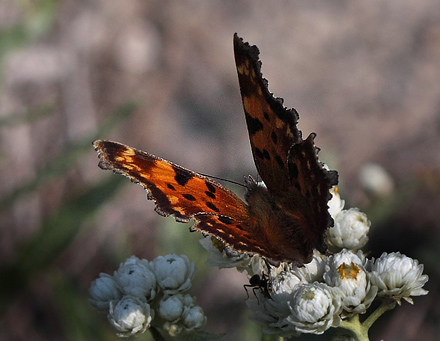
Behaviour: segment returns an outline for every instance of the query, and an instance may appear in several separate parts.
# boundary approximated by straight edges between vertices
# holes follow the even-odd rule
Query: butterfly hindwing
[[[232,247],[234,250],[242,252],[247,252],[251,254],[256,253],[271,260],[275,260],[274,265],[278,261],[287,260],[285,256],[280,249],[278,245],[268,242],[268,238],[260,230],[256,230],[251,221],[247,220],[240,222],[228,217],[204,214],[199,214],[194,216],[196,223],[193,227],[193,229],[207,233],[219,239],[227,245]]]
[[[289,176],[291,183],[286,198],[290,198],[287,201],[293,212],[300,212],[305,224],[299,224],[298,227],[302,229],[302,233],[310,245],[310,249],[315,248],[324,253],[323,241],[324,233],[328,226],[333,226],[333,220],[328,211],[328,202],[331,196],[329,191],[331,187],[337,185],[338,181],[338,176],[336,171],[329,171],[325,169],[318,159],[317,153],[318,151],[314,144],[315,133],[311,133],[306,140],[304,140],[292,146],[288,156],[288,162]]]
[[[246,204],[231,191],[220,184],[208,178],[150,154],[117,142],[98,140],[93,143],[101,160],[99,166],[103,169],[108,169],[124,175],[143,186],[149,192],[149,199],[153,199],[156,203],[158,213],[166,216],[173,215],[178,221],[183,222],[189,221],[193,216],[199,213],[223,215],[232,217],[240,222],[246,219]]]

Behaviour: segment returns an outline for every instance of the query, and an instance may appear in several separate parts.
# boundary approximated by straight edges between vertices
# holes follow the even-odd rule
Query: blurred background
[[[112,273],[130,254],[149,259],[172,252],[186,254],[198,267],[192,291],[208,317],[207,331],[227,334],[224,340],[259,339],[260,328],[249,321],[243,286],[248,278],[234,270],[221,270],[205,267],[207,254],[198,243],[201,235],[188,232],[188,226],[157,215],[141,187],[97,167],[98,159],[90,143],[97,138],[116,140],[160,156],[195,171],[241,182],[244,175],[256,175],[241,103],[232,48],[233,32],[260,48],[264,75],[271,91],[300,112],[299,127],[306,137],[312,131],[317,133],[316,143],[322,150],[319,158],[341,174],[339,191],[347,207],[358,206],[372,221],[370,240],[364,251],[376,258],[383,252],[399,251],[422,262],[430,279],[426,286],[430,295],[414,298],[414,307],[407,303],[385,314],[371,329],[371,340],[433,340],[440,332],[440,266],[440,219],[440,8],[436,0],[409,1],[281,1],[276,3],[246,0],[233,1],[81,0],[0,0],[0,314],[0,340],[65,340],[116,339],[112,326],[87,303],[89,284],[102,272]],[[242,196],[242,188],[226,185]]]

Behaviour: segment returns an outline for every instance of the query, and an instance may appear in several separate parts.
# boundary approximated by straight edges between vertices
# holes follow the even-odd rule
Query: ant
[[[246,291],[247,295],[247,299],[249,299],[249,297],[248,288],[252,288],[254,295],[257,299],[259,305],[259,300],[257,295],[256,294],[255,290],[260,289],[260,292],[267,298],[271,298],[269,290],[270,290],[269,285],[269,277],[263,271],[262,276],[258,274],[253,275],[249,280],[249,284],[246,284],[243,286]]]

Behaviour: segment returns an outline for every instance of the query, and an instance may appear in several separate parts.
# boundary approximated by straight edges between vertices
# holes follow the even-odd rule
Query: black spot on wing
[[[259,148],[255,147],[254,146],[254,151],[256,156],[260,159],[265,159],[270,160],[271,158],[269,152],[265,149],[264,148],[262,152]]]
[[[208,207],[214,211],[217,212],[219,212],[219,209],[211,202],[207,202],[206,205]]]
[[[255,154],[259,159],[263,159],[264,157],[264,156],[261,150],[260,149],[255,147],[254,150]]]
[[[209,191],[205,191],[205,194],[209,197],[213,199],[217,199],[216,198],[215,194]]]
[[[285,166],[284,162],[281,157],[277,154],[275,155],[275,159],[278,164],[281,168],[284,168]]]
[[[197,200],[196,199],[193,195],[189,194],[183,194],[183,197],[188,200],[193,201]]]
[[[214,187],[211,183],[210,183],[207,181],[205,181],[206,186],[210,192],[215,193],[216,191],[215,185]]]
[[[278,141],[278,138],[276,133],[274,132],[276,131],[272,131],[271,136],[271,138],[274,144],[276,145]]]
[[[265,159],[270,160],[271,158],[269,152],[265,149],[263,149],[263,154]]]
[[[290,164],[289,165],[289,173],[290,179],[297,179],[299,174],[299,171],[297,166],[296,163],[292,163]]]
[[[177,183],[182,186],[185,186],[188,181],[193,178],[193,175],[178,168],[173,165],[173,169],[176,175],[174,177]]]
[[[259,131],[263,129],[263,125],[261,122],[258,118],[255,118],[251,117],[246,111],[245,115],[249,133],[250,136],[252,136]]]
[[[267,112],[263,112],[265,113],[263,114],[265,119],[266,119],[266,121],[270,122],[270,117],[268,113]]]
[[[172,190],[175,191],[175,189],[173,185],[171,184],[167,184],[167,187]]]
[[[222,216],[218,217],[218,220],[223,223],[227,225],[228,225],[232,224],[233,220],[230,218],[225,216]]]

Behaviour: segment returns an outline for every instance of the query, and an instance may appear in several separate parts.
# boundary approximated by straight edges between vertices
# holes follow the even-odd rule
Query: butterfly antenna
[[[210,178],[226,182],[240,186],[246,188],[246,186],[244,184],[236,182],[236,181],[231,180],[219,177],[214,176],[201,173],[198,174],[200,174],[209,178]]]

